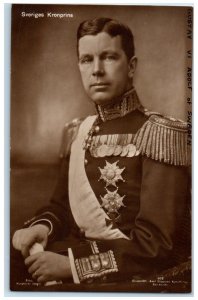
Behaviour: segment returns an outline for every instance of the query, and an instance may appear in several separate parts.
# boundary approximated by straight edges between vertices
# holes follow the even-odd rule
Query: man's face
[[[121,36],[111,37],[108,33],[102,32],[94,36],[92,35],[86,35],[79,40],[79,67],[84,87],[87,94],[96,104],[108,104],[116,101],[118,97],[128,90],[132,85],[132,79],[134,71],[132,68],[131,63],[127,60],[127,56],[122,48],[121,40]]]

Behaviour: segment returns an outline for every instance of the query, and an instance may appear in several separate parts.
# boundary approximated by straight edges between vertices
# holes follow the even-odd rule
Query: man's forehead
[[[81,55],[87,53],[96,53],[106,51],[118,51],[116,52],[122,51],[122,47],[120,34],[114,37],[111,37],[108,33],[104,32],[102,32],[95,35],[86,35],[79,39],[79,54]]]

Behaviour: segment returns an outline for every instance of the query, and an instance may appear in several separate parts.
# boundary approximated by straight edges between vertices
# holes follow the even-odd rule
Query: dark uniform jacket
[[[97,107],[99,117],[93,116],[83,120],[75,120],[66,126],[62,155],[60,176],[53,196],[50,205],[40,210],[34,218],[26,222],[25,226],[31,226],[39,222],[47,224],[52,228],[48,239],[52,241],[61,240],[67,241],[67,237],[73,237],[79,242],[75,243],[65,243],[65,254],[69,256],[75,283],[105,280],[109,282],[135,278],[145,278],[162,270],[174,264],[174,254],[181,231],[184,214],[186,210],[186,202],[188,190],[188,178],[187,167],[189,163],[187,144],[187,136],[186,123],[145,110],[139,102],[136,92],[132,90],[124,95],[120,103],[116,104],[112,107]]]

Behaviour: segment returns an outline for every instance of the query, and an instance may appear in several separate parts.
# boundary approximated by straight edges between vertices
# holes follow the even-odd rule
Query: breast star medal
[[[125,196],[121,196],[117,193],[118,189],[118,188],[114,191],[112,192],[110,191],[106,188],[107,193],[104,197],[100,196],[102,201],[102,203],[101,207],[104,207],[107,212],[110,213],[118,213],[118,211],[120,208],[120,207],[124,206],[123,201],[123,200]]]
[[[105,209],[110,219],[106,219],[106,224],[108,225],[112,225],[114,226],[111,228],[116,228],[116,223],[119,223],[120,221],[120,215],[118,211],[122,206],[126,206],[123,204],[123,200],[125,196],[120,196],[117,192],[118,188],[114,191],[112,192],[110,191],[106,188],[107,193],[104,197],[100,196],[102,201],[102,203],[101,207]]]
[[[122,180],[123,182],[125,181],[122,177],[122,175],[121,175],[125,168],[125,167],[121,169],[117,166],[118,161],[117,161],[112,164],[106,161],[106,164],[104,168],[102,170],[99,166],[100,173],[101,171],[101,175],[99,179],[99,180],[103,179],[106,183],[106,186],[112,185],[116,187],[118,186],[116,184],[118,180]]]

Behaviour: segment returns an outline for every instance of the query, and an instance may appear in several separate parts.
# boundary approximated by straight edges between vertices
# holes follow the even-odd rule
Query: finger
[[[36,240],[35,236],[34,238],[27,239],[21,243],[21,252],[22,254],[25,258],[29,256],[29,251],[32,246],[36,241]]]
[[[36,254],[28,256],[24,261],[25,265],[28,266],[32,265],[35,261],[38,261],[36,260],[40,257],[41,253],[36,253]]]
[[[44,250],[47,244],[47,240],[48,240],[46,236],[46,239],[41,241],[40,244],[43,246]]]
[[[32,278],[35,280],[37,280],[42,274],[41,275],[38,268],[32,275]]]
[[[37,282],[42,283],[44,283],[48,281],[48,280],[45,275],[41,275],[37,277]]]
[[[21,248],[21,252],[24,258],[28,257],[29,253],[29,247],[30,249],[29,245],[25,245],[27,246],[22,246]]]
[[[33,274],[38,270],[40,266],[37,261],[35,262],[28,268],[28,272],[31,274]]]
[[[13,245],[15,249],[20,250],[21,250],[21,247],[23,243],[27,243],[24,241],[28,240],[27,237],[27,229],[19,229],[21,230],[17,230],[14,234],[12,240]]]
[[[20,240],[20,236],[18,232],[15,232],[12,239],[12,244],[15,249],[20,251],[21,250],[21,246],[19,240]]]
[[[41,243],[34,243],[32,247],[31,247],[29,251],[30,255],[36,254],[37,253],[45,251],[44,250],[44,249]]]
[[[48,281],[48,277],[45,271],[42,267],[39,266],[32,275],[32,278],[36,280],[38,282],[43,283],[47,281]]]

